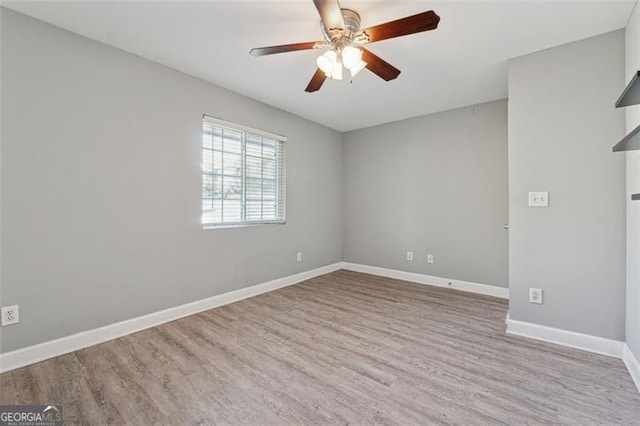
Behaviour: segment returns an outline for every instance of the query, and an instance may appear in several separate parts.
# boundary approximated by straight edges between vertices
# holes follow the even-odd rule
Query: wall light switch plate
[[[548,192],[528,192],[528,207],[548,207],[549,203],[549,197]]]

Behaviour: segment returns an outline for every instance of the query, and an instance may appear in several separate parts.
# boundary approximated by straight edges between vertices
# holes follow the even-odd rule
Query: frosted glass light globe
[[[337,61],[337,55],[335,51],[329,50],[322,55],[317,58],[317,64],[320,69],[327,75],[331,75],[335,65]]]
[[[331,76],[332,79],[337,80],[342,80],[343,76],[342,69],[342,63],[337,61],[334,65]]]
[[[363,69],[367,66],[367,63],[361,60],[356,65],[351,68],[350,69],[351,74],[352,78]]]
[[[362,52],[360,49],[350,46],[346,46],[342,51],[342,62],[347,69],[351,69],[359,64],[361,60],[362,56]]]

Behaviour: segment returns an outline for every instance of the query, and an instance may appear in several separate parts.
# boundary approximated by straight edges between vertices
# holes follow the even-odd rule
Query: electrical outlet
[[[549,207],[549,196],[548,192],[529,192],[528,203],[528,207]]]
[[[427,263],[432,264],[434,263],[434,258],[433,254],[427,254]]]
[[[413,261],[413,253],[412,251],[408,251],[406,254],[406,260],[409,261]]]
[[[19,305],[12,305],[14,306],[1,307],[1,326],[5,326],[18,323],[19,321]]]
[[[301,262],[302,260],[302,252],[297,252],[297,258],[296,256],[297,262]]]
[[[541,289],[534,288],[530,288],[529,297],[529,301],[530,303],[541,304],[543,303],[543,290]]]

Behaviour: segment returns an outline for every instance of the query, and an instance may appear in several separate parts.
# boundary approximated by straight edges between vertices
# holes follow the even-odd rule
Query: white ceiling
[[[358,11],[362,17],[362,26],[366,27],[432,9],[442,17],[437,30],[371,44],[367,48],[403,71],[397,79],[387,83],[368,71],[360,72],[353,81],[327,81],[319,92],[310,94],[303,91],[315,70],[315,60],[320,51],[302,51],[256,58],[249,55],[250,48],[322,39],[317,12],[311,0],[251,1],[227,1],[172,2],[162,1],[72,1],[66,2],[2,1],[4,6],[93,39],[138,55],[340,131],[346,131],[449,109],[507,97],[507,59],[622,28],[626,25],[635,0],[611,1],[473,1],[462,2],[398,1],[343,1],[340,6]]]

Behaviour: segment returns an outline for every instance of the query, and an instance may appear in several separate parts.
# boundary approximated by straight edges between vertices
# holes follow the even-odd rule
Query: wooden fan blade
[[[305,90],[307,92],[311,93],[317,91],[321,88],[323,84],[326,79],[326,76],[324,72],[318,68],[309,83]]]
[[[366,68],[386,81],[389,81],[397,78],[401,71],[379,57],[368,50],[364,48],[360,47],[362,51],[362,60],[367,63]]]
[[[312,49],[325,47],[326,45],[325,41],[315,41],[316,42],[293,43],[295,44],[282,45],[266,47],[256,48],[251,49],[250,54],[254,56],[261,56],[280,53]]]
[[[316,7],[321,18],[323,24],[327,33],[331,36],[331,29],[344,29],[345,26],[341,8],[337,0],[314,0],[314,4]]]
[[[366,40],[368,35],[368,43],[370,43],[383,40],[412,34],[432,30],[437,28],[440,18],[434,11],[428,11],[422,13],[381,24],[360,30],[357,35],[367,35],[363,38]]]

